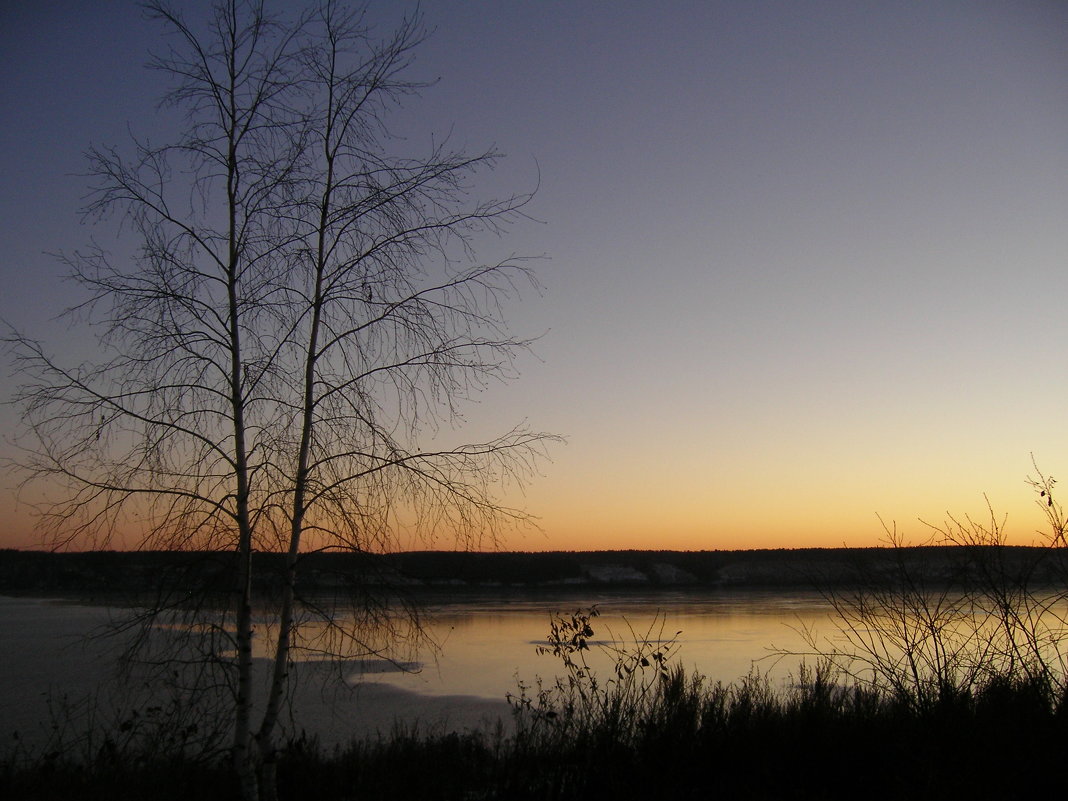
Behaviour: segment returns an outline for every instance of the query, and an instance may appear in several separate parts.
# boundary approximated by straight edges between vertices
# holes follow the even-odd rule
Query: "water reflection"
[[[552,615],[597,606],[602,614],[594,622],[596,638],[623,644],[632,630],[645,634],[657,620],[656,637],[670,638],[678,631],[680,662],[716,680],[731,681],[747,673],[754,664],[783,679],[796,664],[772,666],[767,659],[771,647],[802,649],[804,642],[795,629],[807,625],[829,630],[829,609],[817,595],[793,592],[676,593],[601,593],[594,595],[459,595],[428,598],[428,627],[438,649],[423,649],[417,656],[402,649],[391,662],[354,649],[343,665],[325,661],[315,651],[300,654],[302,678],[293,726],[318,732],[327,745],[357,735],[389,731],[396,722],[466,728],[509,713],[503,699],[516,691],[519,679],[529,684],[539,675],[549,681],[561,671],[558,661],[535,650],[544,643]],[[50,697],[88,698],[109,679],[116,654],[114,642],[84,639],[86,634],[106,623],[115,611],[32,599],[0,598],[0,719],[4,734],[48,732]],[[261,620],[256,639],[257,656],[266,656],[273,632]],[[315,642],[322,632],[322,624],[307,623],[301,633],[301,642]]]
[[[803,651],[806,645],[801,632],[806,628],[829,628],[829,606],[814,593],[776,592],[723,593],[603,594],[590,598],[500,597],[438,599],[432,604],[429,630],[440,649],[426,658],[423,670],[416,674],[397,673],[375,676],[374,680],[432,695],[463,694],[497,699],[516,689],[518,678],[528,682],[538,676],[551,680],[561,668],[553,656],[537,654],[537,646],[544,644],[552,615],[596,606],[601,614],[594,622],[595,637],[623,647],[637,635],[651,640],[676,638],[679,643],[678,659],[686,667],[696,669],[710,678],[730,682],[750,672],[754,665],[780,679],[797,667],[784,661],[773,664],[775,649]]]

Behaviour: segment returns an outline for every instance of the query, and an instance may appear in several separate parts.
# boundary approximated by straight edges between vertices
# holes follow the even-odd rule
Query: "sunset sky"
[[[1068,480],[1068,2],[996,2],[760,2],[552,2],[424,0],[422,10],[433,35],[419,53],[413,77],[441,79],[406,111],[401,123],[419,145],[443,133],[477,151],[494,144],[510,157],[480,188],[488,196],[540,186],[525,221],[506,237],[480,242],[480,258],[493,262],[514,253],[548,257],[536,268],[546,289],[510,311],[516,333],[544,334],[515,384],[498,388],[469,413],[473,437],[520,422],[568,437],[518,501],[541,518],[541,529],[503,544],[517,550],[636,548],[695,549],[873,545],[883,534],[878,517],[922,539],[921,519],[986,515],[984,492],[1017,543],[1036,541],[1042,518],[1025,480],[1034,467]],[[94,234],[77,216],[86,185],[82,153],[89,144],[123,144],[129,131],[163,140],[156,108],[162,77],[142,68],[159,32],[128,0],[0,3],[0,318],[74,356],[85,356],[50,318],[75,298],[51,252],[74,250]],[[0,483],[0,545],[33,546],[32,519],[15,503],[14,478],[6,472]],[[373,3],[384,25],[414,3]],[[5,452],[16,418],[7,406],[0,411]],[[4,361],[2,395],[15,385]]]

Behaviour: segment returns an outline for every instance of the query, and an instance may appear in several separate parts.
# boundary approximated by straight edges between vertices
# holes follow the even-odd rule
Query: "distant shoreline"
[[[715,551],[634,551],[478,552],[436,551],[406,552],[386,555],[359,553],[316,553],[303,557],[298,582],[302,592],[340,592],[351,586],[389,588],[405,592],[469,590],[562,590],[592,588],[634,589],[731,588],[829,588],[888,580],[904,566],[911,573],[937,583],[951,583],[969,571],[969,564],[994,560],[1010,573],[1027,574],[1032,581],[1043,582],[1043,571],[1034,569],[1051,551],[1032,546],[925,546],[908,548],[822,548]],[[165,587],[224,594],[233,584],[233,557],[230,553],[123,551],[50,552],[0,549],[0,594],[70,593],[74,594],[143,593]],[[257,574],[266,576],[259,590],[270,593],[282,574],[284,559],[281,554],[259,553]]]

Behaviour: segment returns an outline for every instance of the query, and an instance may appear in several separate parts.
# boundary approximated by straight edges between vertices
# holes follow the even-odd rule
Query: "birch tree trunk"
[[[300,594],[300,559],[307,550],[389,551],[403,535],[442,536],[467,547],[491,545],[506,527],[526,524],[529,517],[497,500],[502,484],[527,477],[554,437],[521,427],[475,442],[447,438],[470,395],[514,376],[514,360],[530,343],[508,332],[504,309],[534,277],[520,260],[476,262],[473,252],[482,234],[500,234],[519,214],[529,194],[481,201],[470,194],[473,181],[500,158],[494,150],[470,155],[437,139],[399,154],[387,120],[425,87],[405,77],[423,35],[417,19],[404,19],[385,37],[368,28],[364,15],[328,2],[295,19],[274,18],[256,0],[218,0],[206,26],[190,23],[163,1],[147,6],[171,39],[153,65],[172,82],[163,102],[185,114],[173,143],[158,148],[135,140],[131,156],[114,149],[90,151],[94,188],[89,215],[120,214],[140,245],[138,256],[117,262],[100,248],[66,258],[71,274],[87,291],[85,310],[98,333],[103,359],[94,367],[63,367],[27,336],[9,335],[27,380],[20,396],[29,443],[26,468],[58,494],[48,519],[57,544],[104,545],[136,516],[140,547],[226,553],[234,566],[228,605],[187,601],[199,588],[183,587],[185,601],[161,603],[142,618],[147,630],[161,622],[182,635],[162,665],[196,666],[196,682],[228,689],[232,762],[245,799],[273,798],[281,712],[289,697],[291,665],[307,647],[343,659],[382,654],[397,630],[394,612],[367,608],[365,585],[330,603],[307,604]],[[282,576],[263,575],[261,551],[284,553]],[[270,652],[266,676],[254,672],[258,627]],[[322,609],[316,635],[300,624]],[[258,592],[277,579],[277,598]]]

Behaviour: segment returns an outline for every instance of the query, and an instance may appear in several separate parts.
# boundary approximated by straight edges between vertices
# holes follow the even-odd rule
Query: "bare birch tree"
[[[235,585],[224,610],[198,604],[196,613],[211,620],[197,648],[184,641],[185,658],[219,673],[232,698],[234,765],[246,799],[273,794],[273,765],[294,654],[302,647],[345,657],[367,652],[366,629],[338,626],[337,607],[303,602],[296,583],[302,554],[310,550],[387,551],[404,532],[449,538],[468,546],[493,543],[504,527],[525,522],[527,515],[496,500],[501,481],[526,477],[551,437],[519,427],[482,443],[450,444],[465,399],[489,383],[512,377],[514,357],[528,345],[507,331],[502,305],[534,278],[520,261],[479,265],[470,247],[475,234],[499,231],[518,215],[529,195],[480,202],[471,195],[471,180],[498,160],[495,151],[470,155],[438,142],[422,154],[398,156],[388,117],[422,88],[406,77],[414,50],[424,38],[417,19],[405,19],[391,35],[379,39],[360,14],[328,2],[295,21],[272,17],[257,0],[220,0],[203,28],[161,1],[149,4],[149,13],[167,28],[172,46],[152,64],[173,81],[164,103],[184,112],[182,135],[163,147],[136,141],[132,157],[117,150],[91,149],[92,217],[118,213],[141,245],[136,258],[118,261],[97,247],[65,259],[87,300],[75,310],[95,324],[106,359],[96,366],[65,367],[27,336],[10,337],[26,381],[20,395],[30,443],[27,467],[61,494],[44,517],[56,545],[105,546],[119,533],[135,531],[140,548],[227,552],[234,561]],[[284,553],[285,569],[273,606],[255,596],[257,552]],[[255,678],[253,644],[257,626],[267,629],[268,678]],[[302,615],[324,611],[323,626],[301,629]],[[359,600],[354,619],[376,612]],[[168,601],[152,610],[188,608]]]

